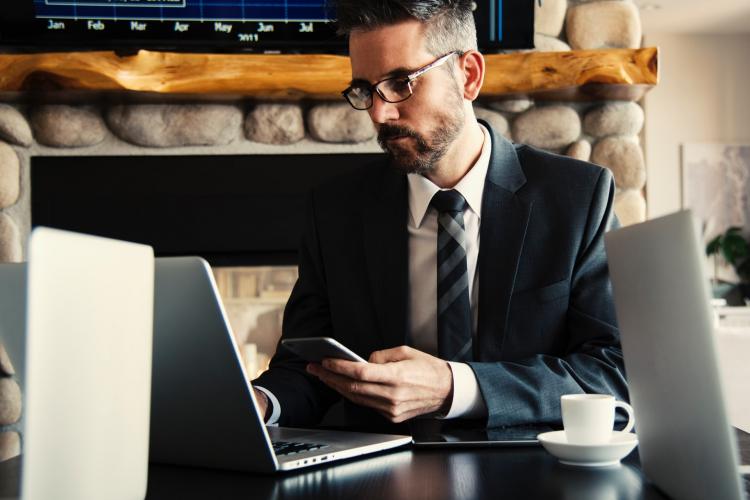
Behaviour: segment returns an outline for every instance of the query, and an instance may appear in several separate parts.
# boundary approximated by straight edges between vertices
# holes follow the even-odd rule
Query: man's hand
[[[329,386],[354,403],[373,408],[395,424],[417,416],[447,409],[452,400],[453,384],[452,372],[447,362],[425,353],[406,346],[373,352],[368,363],[356,362],[327,358],[320,364],[308,364],[307,370]]]
[[[269,403],[267,395],[261,391],[257,389],[253,388],[254,394],[259,407],[261,417],[265,422],[265,416]]]

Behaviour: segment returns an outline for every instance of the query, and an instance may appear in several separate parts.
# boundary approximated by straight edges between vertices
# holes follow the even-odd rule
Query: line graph
[[[331,17],[326,0],[281,0],[277,1],[239,0],[34,0],[35,16],[40,19],[124,20],[196,21],[252,22],[256,21],[311,22],[330,22]]]
[[[45,0],[45,5],[56,6],[104,7],[145,7],[149,8],[162,7],[185,7],[187,0]]]

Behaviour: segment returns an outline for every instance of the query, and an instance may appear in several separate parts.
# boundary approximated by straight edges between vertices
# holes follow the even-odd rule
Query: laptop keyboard
[[[283,441],[272,441],[274,451],[277,456],[286,455],[291,455],[304,452],[316,450],[328,447],[328,444],[307,443]]]

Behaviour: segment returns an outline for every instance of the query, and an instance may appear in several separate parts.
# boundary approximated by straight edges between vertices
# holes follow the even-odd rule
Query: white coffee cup
[[[616,407],[624,409],[628,415],[628,423],[621,432],[630,432],[634,425],[633,409],[629,404],[615,400],[614,396],[601,394],[569,394],[561,396],[561,404],[563,423],[567,441],[572,444],[596,445],[610,442],[613,432],[615,412]]]

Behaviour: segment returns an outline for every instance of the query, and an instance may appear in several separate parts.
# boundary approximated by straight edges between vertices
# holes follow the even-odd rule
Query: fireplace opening
[[[199,255],[210,263],[249,377],[254,378],[265,369],[280,336],[283,310],[297,276],[297,248],[305,220],[306,198],[310,190],[320,183],[380,158],[380,154],[355,153],[347,154],[180,156],[39,156],[31,158],[31,227],[44,226],[149,244],[157,256]]]
[[[31,221],[33,227],[40,225],[132,241],[152,245],[157,256],[201,255],[213,266],[294,265],[303,222],[306,197],[311,188],[331,178],[374,160],[382,154],[349,154],[182,156],[40,156],[31,158]]]

